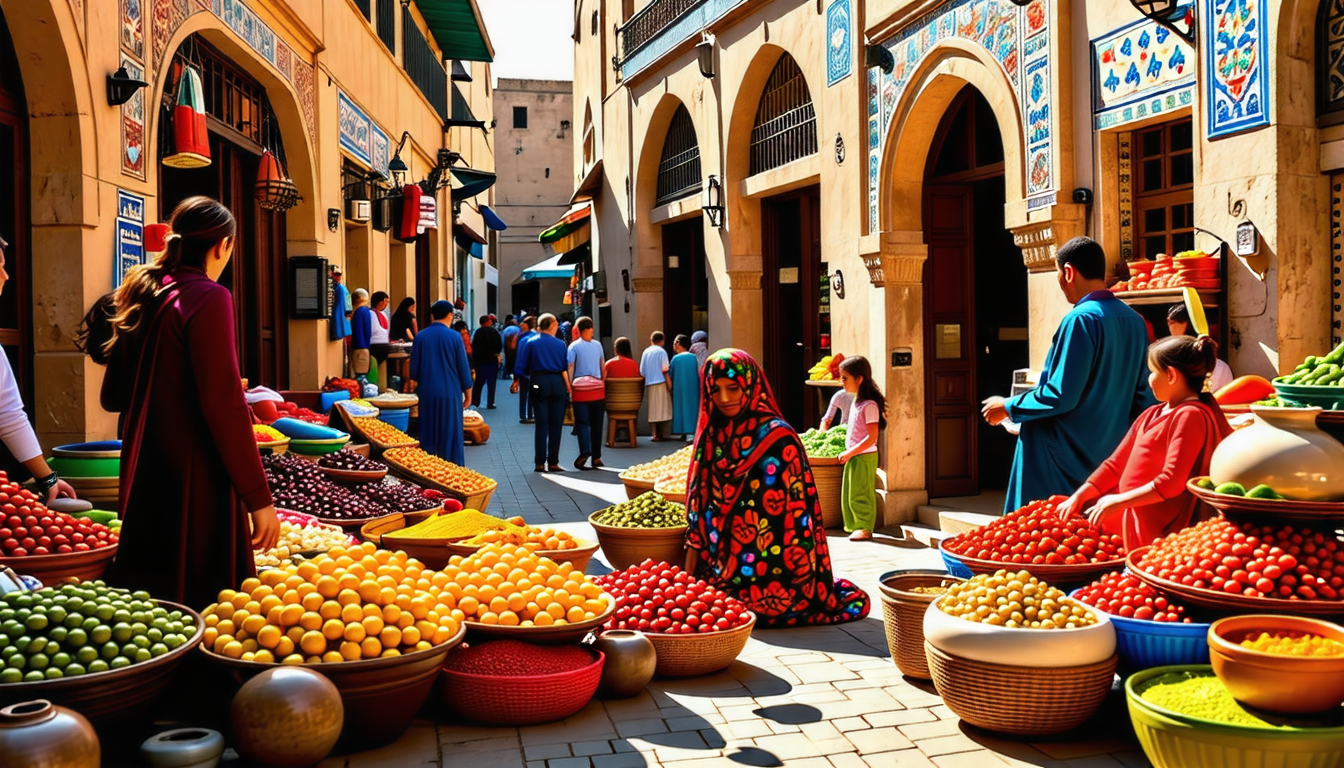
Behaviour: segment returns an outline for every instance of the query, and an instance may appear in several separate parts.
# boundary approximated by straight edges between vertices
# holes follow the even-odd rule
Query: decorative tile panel
[[[853,20],[851,12],[851,0],[833,0],[826,10],[827,78],[827,86],[833,86],[846,78],[852,73],[854,56],[853,45]]]
[[[1206,110],[1208,115],[1207,134],[1209,140],[1269,125],[1269,61],[1267,0],[1205,0],[1205,6],[1202,10],[1205,69],[1204,85]]]
[[[338,91],[338,113],[339,147],[349,156],[372,170],[388,176],[389,142],[387,134],[352,100],[344,92]]]
[[[122,50],[138,61],[144,62],[144,45],[143,0],[121,0],[120,37]]]
[[[124,174],[142,180],[146,180],[146,167],[144,140],[145,130],[145,89],[141,88],[136,90],[130,100],[120,106],[121,132],[121,170]],[[143,80],[145,72],[143,67],[124,50],[120,57],[120,66],[124,67],[131,78]]]
[[[1320,96],[1319,111],[1323,113],[1335,112],[1344,110],[1344,0],[1324,0],[1329,9],[1325,11],[1323,28],[1321,32],[1324,37],[1322,54],[1318,62],[1317,80],[1320,85]]]
[[[1132,133],[1123,131],[1118,137],[1117,159],[1118,173],[1117,179],[1118,185],[1120,244],[1120,259],[1127,262],[1134,259],[1133,181],[1133,162]]]
[[[1096,129],[1105,129],[1191,105],[1193,98],[1197,59],[1193,48],[1169,29],[1152,21],[1143,21],[1092,40],[1092,85]]]

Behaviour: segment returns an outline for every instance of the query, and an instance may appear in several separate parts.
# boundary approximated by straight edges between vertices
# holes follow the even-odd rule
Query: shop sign
[[[833,86],[851,75],[853,63],[853,26],[849,0],[833,0],[826,10],[827,70],[827,86]]]
[[[129,270],[144,263],[144,198],[124,190],[118,190],[116,226],[117,240],[114,255],[113,280],[113,288],[118,288]]]
[[[338,91],[338,124],[340,148],[353,158],[372,170],[382,174],[385,178],[389,177],[387,168],[390,160],[390,144],[388,136],[361,108],[343,92]]]
[[[1206,0],[1207,6],[1200,14],[1204,22],[1203,37],[1206,42],[1206,110],[1208,114],[1207,135],[1209,139],[1216,139],[1246,130],[1269,125],[1269,85],[1268,66],[1272,53],[1269,49],[1267,26],[1269,19],[1266,0]]]
[[[1103,130],[1191,105],[1196,76],[1196,56],[1193,48],[1168,28],[1147,19],[1092,40],[1092,85],[1096,129]]]

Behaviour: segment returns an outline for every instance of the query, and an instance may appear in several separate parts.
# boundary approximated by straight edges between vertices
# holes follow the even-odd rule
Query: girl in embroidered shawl
[[[848,580],[834,580],[816,491],[803,448],[794,429],[782,417],[764,375],[752,357],[739,349],[723,349],[709,357],[703,370],[699,421],[688,485],[687,570],[733,594],[757,614],[758,626],[773,627],[837,623],[863,618],[870,610],[869,596]]]

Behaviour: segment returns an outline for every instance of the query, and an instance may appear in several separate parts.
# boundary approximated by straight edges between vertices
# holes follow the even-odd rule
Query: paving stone
[[[542,760],[535,761],[527,761],[524,768],[546,768],[546,761]]]
[[[762,707],[753,704],[736,704],[719,708],[719,714],[729,723],[760,718],[756,711]]]
[[[983,751],[981,745],[971,739],[964,734],[951,735],[931,738],[920,741],[917,745],[922,752],[931,757],[958,753],[962,752]]]
[[[977,751],[935,756],[930,759],[939,768],[990,768],[1007,764],[996,754],[988,750],[981,749]]]
[[[863,719],[873,727],[900,725],[911,723],[932,721],[937,719],[930,709],[907,709],[876,713],[863,715]]]
[[[394,744],[378,749],[347,756],[345,765],[349,768],[411,768],[415,766],[439,766],[440,750],[434,726],[413,726]]]
[[[888,752],[862,756],[865,763],[872,768],[936,768],[935,764],[926,756],[917,749],[911,749]]]
[[[851,671],[831,662],[821,664],[807,664],[796,666],[791,666],[790,670],[801,680],[805,683],[811,683],[830,682],[840,680],[854,679],[858,677],[857,673]]]
[[[783,723],[771,720],[765,721],[773,734],[785,734],[800,733],[800,727],[792,723]]]
[[[825,654],[819,653],[805,653],[801,654],[790,654],[778,656],[778,662],[789,666],[810,664],[815,663],[827,663],[831,662],[831,658]]]
[[[718,727],[717,731],[726,739],[751,739],[773,733],[768,722],[762,719],[729,722]]]
[[[524,756],[526,760],[546,760],[554,758],[567,757],[571,755],[569,744],[556,744],[529,746],[524,748]]]
[[[788,733],[762,737],[755,739],[756,746],[770,752],[784,760],[790,761],[800,758],[825,756],[803,733]]]
[[[915,745],[894,727],[884,727],[848,732],[845,736],[856,748],[860,754],[874,754],[908,748]]]
[[[719,723],[712,723],[708,720],[700,716],[686,716],[684,717],[673,717],[665,720],[668,730],[673,732],[680,731],[697,731],[702,729],[709,725],[721,724],[726,721],[723,717],[717,716],[714,718],[720,721]]]
[[[614,752],[610,742],[604,740],[594,741],[576,742],[570,745],[571,752],[577,756],[586,756],[602,754],[609,754]]]
[[[1061,741],[1034,743],[1031,744],[1049,757],[1058,760],[1067,760],[1083,757],[1088,757],[1132,749],[1134,744],[1116,739],[1087,739],[1083,740]]]
[[[861,717],[851,717],[847,718],[840,718],[830,721],[839,731],[844,732],[855,730],[866,729],[872,727],[868,722]]]
[[[931,722],[908,724],[899,727],[900,732],[908,738],[915,741],[940,736],[952,735],[961,733],[960,720],[936,720]]]
[[[590,758],[594,768],[647,768],[651,762],[638,752],[625,752],[608,755],[597,755]]]
[[[853,752],[834,754],[828,756],[828,760],[833,768],[868,768],[868,765],[861,756]]]
[[[660,718],[650,718],[652,719],[633,720],[618,722],[616,728],[619,734],[625,738],[655,733],[664,733],[668,731],[666,721]]]

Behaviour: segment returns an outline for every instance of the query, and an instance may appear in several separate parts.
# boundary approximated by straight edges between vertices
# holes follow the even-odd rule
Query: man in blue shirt
[[[588,470],[587,459],[592,457],[592,469],[604,467],[601,456],[605,409],[605,380],[604,351],[601,343],[594,340],[594,321],[589,317],[585,316],[578,319],[575,326],[580,337],[569,345],[567,354],[568,372],[573,394],[574,423],[579,445],[580,454],[574,463],[579,470]]]
[[[991,397],[984,402],[983,415],[992,426],[1009,419],[1021,425],[1004,510],[1011,512],[1035,500],[1073,493],[1121,442],[1137,415],[1155,402],[1147,382],[1147,328],[1143,318],[1105,288],[1106,259],[1102,246],[1090,238],[1076,237],[1056,252],[1057,279],[1062,292],[1074,307],[1061,322],[1050,347],[1037,388],[1011,398]]]
[[[528,342],[539,335],[534,329],[537,321],[531,316],[527,316],[522,319],[520,331],[516,336],[515,349],[513,359],[507,366],[514,379],[514,383],[509,390],[519,394],[519,422],[525,424],[534,423],[535,415],[535,404],[531,399],[531,386],[524,373],[517,368],[517,359]]]
[[[368,292],[361,287],[354,291],[354,309],[351,319],[351,375],[362,384],[366,384],[371,362],[370,353],[373,320],[372,311],[368,305]]]
[[[531,397],[536,411],[534,463],[536,472],[564,472],[559,463],[560,437],[570,390],[566,345],[555,336],[556,317],[548,313],[541,316],[539,322],[540,333],[521,346],[514,375],[526,376],[532,387]],[[519,383],[516,379],[510,391],[519,391]]]
[[[517,345],[517,338],[520,333],[517,320],[512,314],[506,316],[504,327],[500,330],[504,348],[504,355],[505,361],[500,370],[500,378],[511,379],[513,367],[516,363]]]

